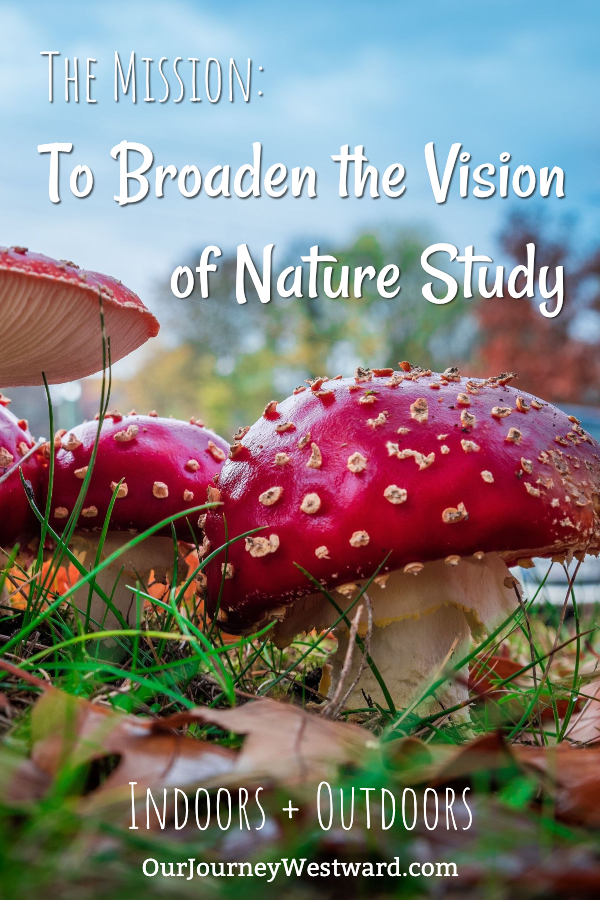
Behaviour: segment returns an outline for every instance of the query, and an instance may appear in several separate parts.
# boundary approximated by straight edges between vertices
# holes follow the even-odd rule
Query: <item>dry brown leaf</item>
[[[33,748],[30,760],[16,759],[4,769],[15,777],[0,778],[0,795],[13,802],[39,799],[63,767],[76,767],[111,758],[118,758],[115,768],[82,801],[85,809],[122,803],[130,792],[129,782],[136,782],[140,793],[146,788],[190,788],[201,784],[209,787],[259,778],[288,782],[315,779],[334,772],[339,765],[357,763],[362,760],[368,747],[377,745],[370,733],[354,725],[324,720],[297,707],[266,699],[255,701],[230,710],[195,709],[168,717],[154,719],[118,713],[108,707],[66,694],[27,674],[26,680],[44,691],[32,708],[31,733]],[[193,723],[217,727],[246,736],[242,750],[238,752],[180,733],[181,729]],[[11,665],[9,671],[20,676],[22,672]]]
[[[555,810],[558,817],[571,822],[596,827],[600,826],[600,749],[575,748],[566,743],[562,743],[554,747],[537,747],[514,745],[512,751],[520,764],[543,775],[545,785],[555,798]]]
[[[237,776],[268,777],[286,781],[317,779],[333,772],[340,765],[361,763],[369,749],[377,746],[377,741],[369,732],[355,725],[325,720],[298,707],[267,699],[260,699],[226,711],[200,708],[163,719],[154,720],[154,729],[177,728],[190,722],[216,725],[222,729],[247,736],[237,760],[234,771]]]
[[[523,664],[516,661],[506,656],[493,655],[477,659],[469,673],[469,688],[480,693],[487,692],[491,697],[498,693],[494,688],[495,682],[514,676],[523,668]]]
[[[439,767],[432,781],[433,784],[442,784],[452,781],[469,779],[478,772],[484,771],[490,773],[496,770],[505,769],[515,763],[510,751],[499,732],[491,732],[456,748],[446,762]]]
[[[600,681],[596,681],[582,688],[581,693],[589,698],[584,708],[579,715],[574,716],[565,735],[570,741],[589,745],[600,742]]]
[[[22,806],[38,800],[44,796],[51,783],[51,778],[30,760],[3,748],[0,757],[0,800],[10,806]]]
[[[78,765],[112,755],[121,757],[119,763],[99,789],[106,790],[127,785],[132,779],[141,784],[184,787],[231,770],[235,754],[220,746],[175,733],[154,732],[151,719],[116,713],[110,709],[58,691],[48,691],[37,701],[32,714],[33,762],[43,771],[53,776],[66,761],[71,765]]]

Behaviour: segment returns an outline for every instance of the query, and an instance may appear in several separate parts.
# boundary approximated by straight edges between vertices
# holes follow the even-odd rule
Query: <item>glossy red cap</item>
[[[294,564],[299,564],[329,588],[370,576],[390,553],[384,572],[399,569],[415,572],[426,561],[498,551],[508,563],[531,555],[550,556],[566,550],[583,551],[600,549],[600,446],[574,420],[553,406],[508,385],[510,374],[486,380],[462,378],[455,368],[439,375],[406,366],[409,370],[357,370],[356,377],[337,380],[318,379],[281,403],[269,403],[262,418],[244,434],[219,477],[220,498],[225,505],[208,513],[205,532],[214,549],[224,542],[223,513],[230,538],[261,525],[265,528],[254,537],[229,546],[222,604],[224,627],[237,633],[263,621],[278,607],[316,589]],[[214,611],[225,558],[223,554],[207,567],[210,602]]]
[[[41,468],[38,454],[29,452],[35,445],[25,420],[18,420],[7,408],[9,401],[0,394],[0,548],[7,549],[18,540],[30,538],[36,529],[36,520],[21,482],[19,468],[21,468],[26,481],[30,483],[35,497],[40,487]]]
[[[78,523],[79,529],[101,530],[115,486],[123,479],[111,518],[110,529],[142,531],[177,513],[206,503],[207,486],[220,471],[229,445],[214,432],[198,424],[166,418],[133,414],[125,416],[113,413],[103,422],[93,474]],[[74,507],[87,471],[97,434],[98,423],[92,420],[56,437],[61,445],[56,454],[51,523],[57,531],[61,531]],[[198,513],[190,518],[178,520],[175,525],[181,540],[193,541],[190,526],[197,531]]]
[[[115,279],[95,272],[85,271],[68,261],[58,261],[22,248],[0,248],[0,313],[2,324],[0,331],[0,386],[41,385],[43,372],[50,383],[60,383],[78,379],[99,372],[103,367],[100,313],[100,298],[104,311],[106,337],[110,338],[112,363],[126,356],[159,332],[159,324],[137,295]]]

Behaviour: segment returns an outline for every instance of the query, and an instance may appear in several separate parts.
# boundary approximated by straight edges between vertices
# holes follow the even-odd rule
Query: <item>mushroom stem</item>
[[[139,581],[146,583],[152,571],[157,582],[166,583],[174,565],[174,550],[172,538],[152,536],[126,551],[95,576],[96,585],[111,599],[112,604],[128,625],[136,626],[136,600],[132,587]],[[90,625],[92,630],[114,630],[122,627],[120,620],[95,590],[89,606]],[[94,567],[98,550],[99,534],[76,532],[73,539],[73,551],[89,571]],[[131,539],[130,533],[114,531],[107,534],[100,557],[102,562]],[[89,584],[85,584],[74,596],[76,605],[81,615],[88,615]],[[108,639],[104,642],[107,648],[116,645],[115,639]]]
[[[370,655],[397,709],[405,709],[437,679],[447,667],[467,655],[470,643],[471,633],[465,612],[450,605],[444,605],[419,617],[394,622],[384,626],[374,626],[370,643]],[[415,708],[418,714],[425,715],[453,706],[468,698],[467,683],[468,669],[464,666]],[[373,701],[383,706],[387,705],[382,689],[371,668],[367,667],[346,700],[347,708],[364,708]],[[336,629],[338,648],[332,662],[332,682],[330,695],[337,689],[343,662],[348,650],[349,631],[346,627]],[[356,646],[351,668],[347,675],[347,684],[351,684],[361,665],[361,654]]]
[[[373,583],[368,590],[373,602],[374,624],[370,645],[370,654],[397,708],[404,709],[417,700],[436,679],[468,654],[472,637],[479,641],[513,613],[516,603],[513,578],[498,554],[487,554],[482,559],[468,558],[450,564],[440,561],[428,563],[415,575],[399,571],[393,573],[381,583]],[[468,699],[468,666],[452,672],[444,683],[414,709],[419,715],[427,715],[447,708]],[[383,691],[371,668],[367,668],[345,703],[349,708],[366,706],[365,696],[385,706]],[[331,693],[335,691],[347,650],[349,630],[343,623],[337,627],[338,650],[333,659]],[[347,679],[350,684],[361,663],[360,654],[356,653]],[[468,713],[462,711],[456,720],[468,720]]]
[[[376,578],[368,587],[373,609],[373,626],[370,643],[370,655],[397,708],[404,709],[418,699],[441,674],[468,654],[471,638],[480,640],[510,616],[517,604],[514,588],[515,580],[499,554],[490,553],[467,558],[449,557],[446,562],[442,560],[411,566]],[[286,608],[275,629],[274,639],[279,646],[287,645],[297,633],[312,626],[320,630],[332,627],[340,616],[323,595],[313,594],[296,600],[293,606]],[[445,683],[415,709],[417,713],[426,715],[454,705],[467,699],[467,667],[449,675]],[[382,689],[371,668],[367,666],[346,701],[347,708],[364,708],[367,704],[365,695],[385,707],[386,701]],[[343,621],[335,629],[339,648],[333,659],[330,697],[335,697],[348,649],[349,629]],[[360,589],[359,582],[337,587],[336,601],[345,610],[352,610]],[[344,669],[345,689],[353,683],[361,664],[361,655],[357,645],[350,666]],[[366,634],[367,622],[364,612],[358,633]],[[468,713],[464,712],[454,720],[468,720]]]

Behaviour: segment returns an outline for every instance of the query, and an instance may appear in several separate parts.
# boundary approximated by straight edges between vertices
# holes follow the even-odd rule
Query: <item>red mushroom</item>
[[[74,550],[91,566],[95,561],[100,534],[114,493],[116,498],[101,558],[105,558],[137,534],[178,513],[205,503],[207,486],[220,471],[228,448],[224,440],[195,420],[188,423],[174,419],[132,414],[125,416],[110,412],[102,425],[94,468],[78,521],[73,543]],[[135,614],[131,591],[127,588],[139,578],[145,581],[152,570],[158,580],[164,579],[173,566],[174,551],[170,526],[161,533],[151,536],[127,552],[97,575],[96,581],[125,619]],[[50,524],[60,534],[74,509],[90,463],[97,432],[97,422],[89,422],[57,435]],[[196,516],[176,520],[175,526],[179,538],[190,543],[201,538]],[[92,618],[109,626],[115,625],[115,617],[106,611],[100,598],[95,598],[91,610]]]
[[[0,393],[0,551],[9,549],[17,540],[31,537],[35,530],[35,518],[20,476],[21,471],[33,494],[37,493],[40,483],[40,465],[35,443],[28,429],[28,425],[25,419],[18,420],[8,409],[9,400]]]
[[[104,367],[100,323],[100,298],[104,309],[105,330],[111,346],[111,359],[113,363],[127,355],[158,333],[159,324],[136,294],[112,277],[80,269],[74,263],[54,260],[18,247],[0,249],[0,313],[2,321],[0,332],[0,386],[41,385],[43,372],[50,384],[75,380],[99,371]]]
[[[269,403],[262,418],[241,437],[219,477],[221,507],[207,514],[206,537],[214,547],[224,543],[223,514],[231,537],[262,525],[263,531],[228,547],[227,564],[217,558],[207,567],[209,606],[214,614],[224,577],[219,619],[228,632],[243,634],[276,618],[275,640],[284,644],[304,629],[329,627],[339,615],[297,567],[301,566],[325,587],[350,598],[380,566],[380,573],[369,589],[375,616],[370,652],[397,706],[406,707],[448,660],[464,658],[471,637],[497,626],[516,607],[515,582],[506,567],[533,556],[554,557],[600,550],[600,448],[573,417],[508,385],[512,374],[486,379],[466,379],[454,367],[439,375],[403,364],[402,371],[358,369],[354,379],[317,379],[281,403]],[[466,698],[465,678],[442,689],[421,710],[445,708]],[[385,702],[379,685],[368,668],[349,700],[364,707],[363,691],[379,702]],[[333,665],[334,689],[347,653],[348,631],[344,624],[338,629],[339,649]]]

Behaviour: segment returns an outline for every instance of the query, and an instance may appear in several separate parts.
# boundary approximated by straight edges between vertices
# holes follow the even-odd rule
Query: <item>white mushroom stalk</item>
[[[469,654],[472,639],[479,641],[510,617],[518,603],[514,587],[516,582],[499,555],[491,553],[460,559],[454,557],[413,567],[413,572],[397,571],[374,580],[368,589],[373,611],[373,627],[370,636],[370,655],[398,710],[413,706],[418,715],[427,715],[442,711],[468,699],[468,666],[453,672],[452,668]],[[311,621],[319,629],[331,627],[339,616],[327,599],[319,594],[295,601],[277,627],[276,636],[278,643],[288,643],[301,628],[298,623]],[[366,666],[344,703],[349,708],[364,708],[371,702],[387,706],[383,691],[371,668]],[[333,659],[329,696],[335,695],[348,653],[349,628],[342,622],[335,629],[339,647]],[[357,645],[353,650],[351,667],[345,666],[343,692],[354,682],[361,668],[361,653]],[[358,595],[361,585],[357,583],[338,588],[334,595],[343,609],[347,609]],[[423,701],[418,701],[444,672],[448,674],[446,681]],[[362,616],[359,632],[364,636],[367,630],[366,610]],[[469,713],[461,711],[454,721],[466,721]]]
[[[95,576],[95,583],[110,600],[112,605],[129,627],[136,627],[138,601],[135,592],[137,583],[147,584],[151,574],[155,582],[167,586],[171,581],[175,560],[175,553],[172,537],[151,536],[121,554]],[[90,616],[90,629],[95,630],[109,631],[122,629],[122,622],[98,592],[94,591],[88,608],[90,585],[86,583],[75,592],[73,602],[81,616]],[[71,548],[81,563],[90,571],[95,567],[99,544],[99,534],[75,532],[72,541]],[[104,561],[131,540],[132,534],[116,532],[108,532],[100,554],[99,562]],[[106,641],[107,647],[116,644],[115,640]]]

